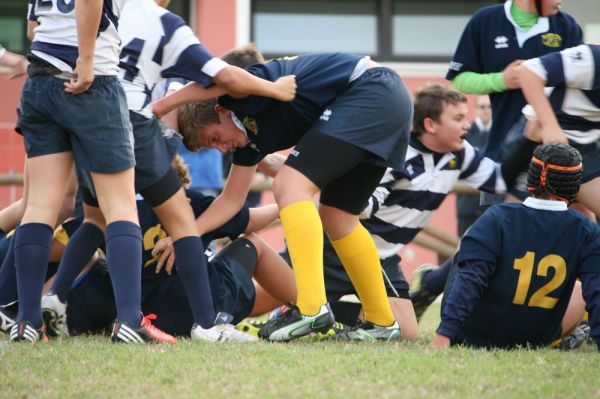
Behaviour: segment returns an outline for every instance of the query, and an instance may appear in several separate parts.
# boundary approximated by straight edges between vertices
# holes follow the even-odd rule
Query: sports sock
[[[53,230],[51,226],[41,223],[29,223],[21,225],[17,228],[14,247],[15,255],[17,284],[19,303],[19,308],[17,318],[18,321],[28,321],[36,328],[40,328],[42,324],[41,309],[41,295],[45,277],[50,251],[50,247],[53,234]]]
[[[448,258],[440,267],[433,270],[428,273],[422,278],[421,285],[429,294],[435,295],[439,295],[443,293],[447,278],[450,271],[452,262],[452,258]]]
[[[90,223],[83,223],[76,231],[69,240],[59,266],[56,278],[50,290],[51,292],[55,293],[62,302],[65,302],[71,285],[81,271],[85,266],[104,239],[104,235],[101,229],[95,225]]]
[[[16,301],[18,298],[18,294],[16,280],[15,253],[14,249],[16,237],[16,230],[12,237],[8,241],[8,248],[0,269],[0,305],[4,305]]]
[[[323,267],[323,234],[322,225],[315,204],[310,201],[300,201],[287,206],[280,211],[280,217],[283,227],[293,267],[298,292],[296,304],[303,315],[314,315],[318,313],[321,307],[326,301]]]
[[[368,231],[359,223],[355,229],[348,235],[338,240],[331,241],[335,250],[351,280],[362,303],[365,315],[365,320],[381,326],[391,326],[394,322],[394,318],[385,289],[379,256],[375,245]]]
[[[140,226],[128,221],[117,221],[107,225],[106,234],[107,264],[113,287],[117,309],[117,319],[126,323],[133,328],[139,328],[141,320],[141,273],[142,251],[142,240]]]
[[[206,329],[213,327],[216,316],[209,282],[207,265],[202,242],[200,238],[195,236],[188,236],[179,239],[173,243],[176,260],[176,266],[181,280],[184,286],[192,312],[195,323]]]

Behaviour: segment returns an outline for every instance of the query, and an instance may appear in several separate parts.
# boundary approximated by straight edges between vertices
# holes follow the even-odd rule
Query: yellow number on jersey
[[[531,307],[538,307],[548,309],[553,309],[556,305],[559,299],[547,295],[562,285],[566,277],[567,266],[565,260],[560,256],[553,253],[542,258],[538,264],[536,275],[542,277],[546,277],[550,268],[556,270],[550,281],[541,287],[535,292],[531,296],[527,305]],[[522,258],[515,259],[513,268],[519,271],[519,276],[515,293],[513,303],[519,305],[524,305],[526,301],[532,278],[535,259],[535,252],[528,251]]]

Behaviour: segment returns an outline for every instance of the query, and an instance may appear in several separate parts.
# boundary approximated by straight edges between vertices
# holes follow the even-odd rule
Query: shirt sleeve
[[[441,313],[441,322],[436,332],[442,335],[449,337],[451,340],[456,338],[462,326],[480,297],[488,285],[489,281],[495,270],[495,263],[478,260],[464,261],[459,263],[454,282],[445,303]]]
[[[233,164],[241,166],[252,166],[256,165],[267,155],[257,151],[252,148],[248,146],[247,147],[241,148],[236,149],[233,153]]]
[[[228,66],[228,64],[212,55],[199,41],[189,26],[186,25],[184,20],[175,14],[167,13],[161,17],[165,33],[156,53],[153,58],[153,61],[161,65],[161,73],[164,78],[175,77],[181,77],[198,83],[205,87],[209,87],[214,84],[213,79],[222,69]]]
[[[502,204],[492,206],[485,211],[468,230],[464,237],[461,239],[459,251],[457,255],[457,260],[459,263],[467,260],[482,260],[498,265],[501,252],[502,235],[498,220],[497,211]]]
[[[391,168],[388,168],[379,184],[369,199],[367,205],[359,215],[360,219],[367,219],[371,217],[376,214],[380,207],[384,205],[385,201],[391,193],[391,186],[395,180]]]
[[[478,94],[480,95],[506,91],[506,86],[504,82],[503,72],[496,72],[483,74],[466,71],[457,75],[451,82],[454,87],[463,93],[470,94]]]
[[[28,21],[37,22],[37,17],[35,13],[35,4],[36,0],[28,0],[28,4],[27,19]]]
[[[596,273],[581,273],[580,277],[582,284],[582,289],[583,295],[586,305],[586,310],[589,314],[588,321],[590,328],[590,335],[597,345],[598,350],[600,350],[600,274]]]
[[[488,192],[493,192],[502,193],[506,191],[506,185],[500,172],[500,166],[489,158],[483,156],[481,152],[473,147],[467,142],[465,142],[464,154],[464,158],[459,179],[470,186]]]
[[[462,34],[446,75],[446,80],[452,80],[459,74],[466,71],[481,73],[482,71],[482,67],[479,58],[478,49],[480,45],[479,40],[481,36],[477,25],[479,25],[477,15],[476,15],[470,19]]]
[[[553,53],[534,59],[526,61],[524,64],[527,68],[546,82],[546,86],[565,86],[571,88],[585,90],[590,90],[600,88],[600,72],[596,72],[600,64],[600,46],[594,45],[582,45]]]
[[[233,240],[245,231],[248,225],[249,217],[249,210],[245,205],[235,216],[223,225],[203,235],[202,239],[205,245],[216,239],[227,237]],[[196,219],[211,205],[214,200],[214,197],[205,195],[191,190],[186,190],[186,194],[190,200]]]

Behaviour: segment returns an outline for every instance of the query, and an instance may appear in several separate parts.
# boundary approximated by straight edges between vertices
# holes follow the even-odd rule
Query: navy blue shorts
[[[579,144],[569,140],[569,144],[580,152],[582,157],[583,169],[582,183],[586,183],[600,176],[600,141],[596,141],[589,144]]]
[[[233,315],[233,324],[237,324],[250,315],[255,302],[256,294],[252,278],[257,262],[256,250],[253,244],[245,238],[241,237],[229,244],[209,262],[208,269],[212,295],[216,312],[222,311]]]
[[[338,95],[335,99],[326,109],[318,121],[313,124],[311,129],[357,146],[379,157],[388,165],[399,170],[403,167],[410,133],[412,127],[413,107],[411,96],[399,75],[393,70],[383,67],[375,67],[367,70],[358,78],[349,84],[348,89]]]
[[[88,91],[75,95],[64,92],[64,80],[51,76],[35,76],[27,79],[22,89],[20,105],[17,110],[18,116],[16,130],[23,135],[27,156],[32,157],[72,151],[78,168],[88,172],[107,173],[116,173],[129,169],[135,165],[132,128],[129,119],[125,94],[116,77],[110,76],[97,76]]]
[[[171,171],[171,163],[181,142],[181,136],[156,118],[147,118],[135,112],[129,111],[129,115],[133,128],[135,142],[134,149],[136,161],[135,170],[135,186],[136,192],[141,193],[154,207],[161,204],[177,192],[181,187],[181,182]],[[84,200],[88,205],[97,206],[96,195],[90,174],[83,170],[78,170],[78,179],[80,186],[87,190]]]

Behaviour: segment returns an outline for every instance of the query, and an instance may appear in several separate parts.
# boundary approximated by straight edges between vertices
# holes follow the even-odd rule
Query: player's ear
[[[425,131],[430,133],[434,133],[435,131],[435,122],[432,118],[428,117],[423,119],[423,126]]]
[[[227,109],[218,104],[216,104],[214,109],[217,114],[225,116],[229,115],[230,111]]]

